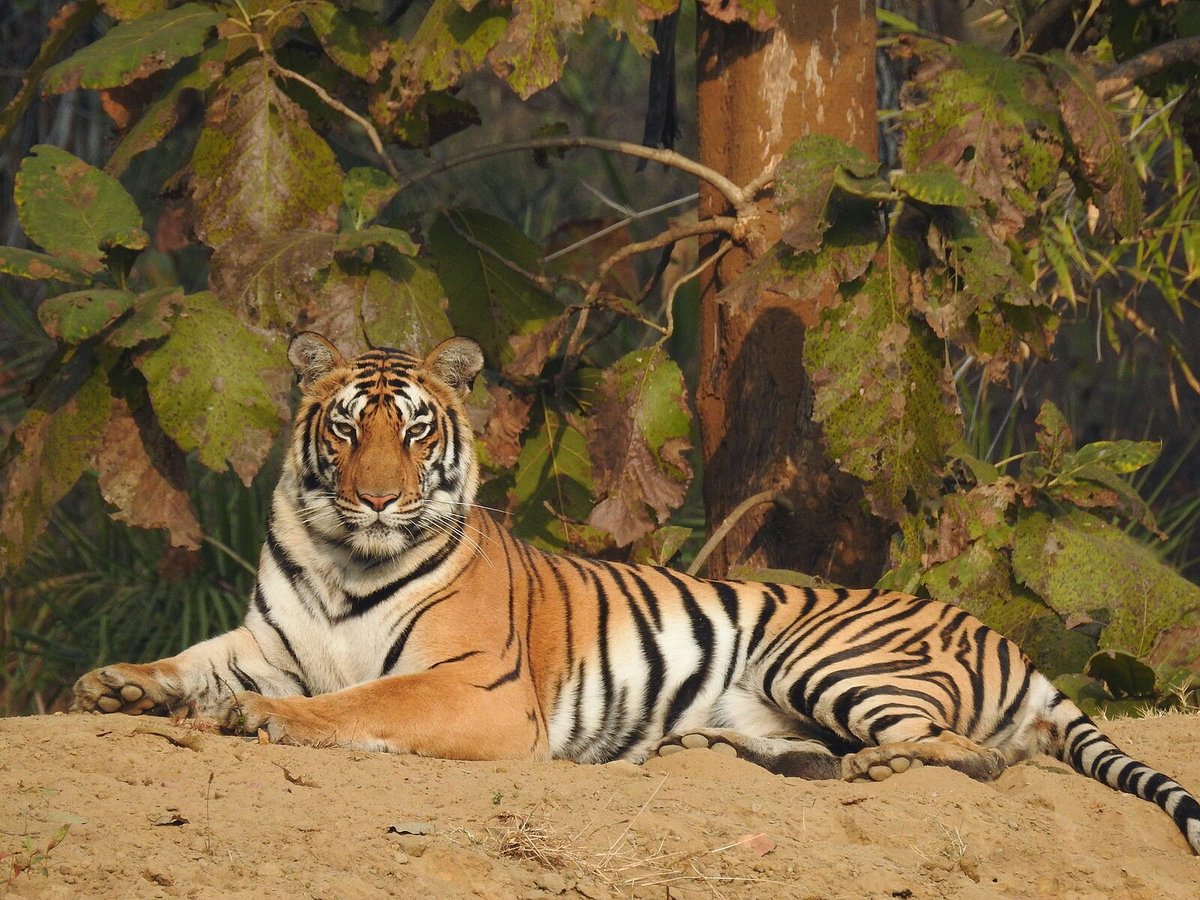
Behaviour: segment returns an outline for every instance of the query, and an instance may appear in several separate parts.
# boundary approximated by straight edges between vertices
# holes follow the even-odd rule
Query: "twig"
[[[543,262],[546,263],[571,252],[635,221],[692,201],[698,199],[698,194],[693,193],[681,198],[664,203],[642,211],[634,212],[629,216],[567,246],[543,257]]]
[[[726,232],[736,239],[741,229],[741,220],[733,217],[717,216],[696,222],[679,224],[648,240],[627,245],[615,252],[602,262],[598,268],[597,275],[589,287],[585,296],[584,305],[589,305],[600,292],[604,278],[611,268],[629,256],[659,248],[675,242],[682,238],[717,232]]]
[[[721,257],[733,247],[733,242],[725,241],[717,250],[696,267],[676,280],[672,285],[665,300],[664,307],[666,322],[661,328],[662,336],[658,342],[660,347],[672,336],[674,328],[674,304],[676,293],[682,285],[693,279],[715,264]]]
[[[1107,100],[1132,86],[1135,82],[1179,63],[1194,62],[1200,57],[1200,36],[1191,36],[1170,41],[1148,50],[1118,65],[1097,83],[1097,92],[1101,99]]]
[[[554,284],[549,277],[528,271],[514,261],[509,259],[484,242],[479,240],[461,228],[451,215],[445,215],[446,220],[457,235],[475,249],[491,257],[512,271],[547,291],[553,291]]]
[[[427,179],[456,167],[493,156],[522,151],[579,148],[587,148],[626,155],[661,163],[691,174],[713,185],[726,199],[734,209],[738,217],[749,217],[754,211],[753,197],[728,178],[712,169],[684,155],[666,149],[650,148],[634,143],[583,136],[559,136],[538,138],[489,146],[441,161],[430,168],[400,183],[400,191],[406,190]]]
[[[304,85],[314,92],[324,103],[353,121],[363,129],[387,172],[394,180],[399,181],[401,174],[386,152],[379,134],[370,121],[328,93],[323,87],[304,76],[282,66],[273,57],[268,57],[271,68],[276,74]]]
[[[769,502],[779,503],[785,499],[783,493],[774,489],[770,489],[758,493],[744,500],[733,509],[702,547],[687,570],[687,574],[693,576],[702,568],[711,554],[738,522],[752,509],[761,504]]]

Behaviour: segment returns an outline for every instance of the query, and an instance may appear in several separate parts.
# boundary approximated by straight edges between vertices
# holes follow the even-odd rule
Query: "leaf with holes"
[[[31,409],[12,434],[22,451],[7,464],[4,473],[3,507],[0,511],[0,571],[12,571],[25,557],[34,541],[43,530],[53,509],[87,469],[92,455],[101,444],[109,416],[111,396],[104,369],[97,366],[69,400],[53,411]]]
[[[775,171],[775,194],[783,231],[780,239],[798,251],[813,251],[821,246],[826,231],[836,217],[836,211],[830,207],[835,194],[838,172],[844,172],[856,178],[867,178],[876,175],[878,165],[859,150],[827,135],[808,135],[798,140],[788,149]]]
[[[462,4],[454,0],[433,0],[410,42],[395,42],[393,51],[396,61],[393,90],[402,106],[409,109],[429,90],[444,90],[455,86],[463,75],[474,71],[482,66],[489,52],[503,36],[508,26],[507,17],[488,3]]]
[[[255,59],[236,69],[223,81],[210,107],[191,161],[191,187],[197,210],[197,233],[210,247],[219,247],[231,240],[303,230],[332,231],[336,225],[336,212],[342,197],[342,172],[328,144],[312,129],[303,110],[278,88],[263,59]]]
[[[610,532],[618,546],[626,546],[665,522],[668,515],[682,504],[693,473],[686,458],[691,422],[682,375],[677,365],[662,350],[648,349],[629,353],[604,372],[597,390],[597,401],[588,418],[586,430],[598,503],[588,519],[589,523]]]
[[[14,195],[21,224],[27,235],[44,249],[88,274],[102,271],[105,251],[117,246],[138,249],[147,246],[148,236],[142,229],[141,215],[133,199],[115,179],[61,149],[48,145],[37,145],[23,161],[16,179]]]
[[[195,451],[200,462],[216,472],[231,466],[247,485],[261,466],[273,441],[285,423],[291,382],[281,342],[245,325],[210,293],[189,295],[166,341],[135,359],[135,364],[145,377],[155,413],[163,429],[185,452]]]
[[[215,25],[227,18],[224,13],[198,3],[188,3],[171,10],[156,12],[115,26],[102,37],[48,70],[43,79],[43,89],[51,95],[79,88],[98,89],[123,85],[158,71],[170,68],[185,58],[200,53]]]
[[[176,287],[153,288],[136,297],[130,315],[106,335],[105,341],[108,345],[123,349],[131,349],[144,342],[166,336],[170,329],[170,321],[181,311],[184,301],[183,289]]]
[[[520,230],[488,214],[471,210],[453,210],[438,216],[428,234],[428,244],[450,303],[449,317],[459,333],[471,335],[480,343],[490,364],[498,369],[515,357],[509,338],[538,332],[562,312],[562,306],[522,272],[535,274],[540,260],[537,249]]]
[[[862,479],[873,511],[896,522],[904,515],[904,499],[910,491],[918,501],[938,496],[948,448],[961,437],[961,422],[952,379],[944,360],[944,346],[925,325],[908,314],[911,303],[904,280],[892,278],[889,266],[877,264],[857,291],[823,314],[819,325],[806,333],[803,363],[811,375],[815,391],[813,418],[824,425],[830,454],[842,469]]]

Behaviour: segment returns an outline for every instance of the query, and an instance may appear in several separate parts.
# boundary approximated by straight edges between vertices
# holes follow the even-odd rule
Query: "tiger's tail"
[[[1129,756],[1104,735],[1091,719],[1061,692],[1051,689],[1041,722],[1042,751],[1070,765],[1075,770],[1117,790],[1132,794],[1156,804],[1171,817],[1184,836],[1194,853],[1200,854],[1200,802],[1178,783],[1149,766]]]

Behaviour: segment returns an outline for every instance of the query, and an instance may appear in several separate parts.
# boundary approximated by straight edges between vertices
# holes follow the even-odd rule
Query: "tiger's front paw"
[[[263,730],[271,743],[290,744],[328,745],[335,742],[329,728],[305,706],[311,703],[310,698],[294,697],[272,698],[253,692],[240,692],[227,699],[216,718],[222,729],[228,733],[254,736]]]
[[[70,710],[77,712],[123,713],[137,715],[150,711],[182,713],[187,711],[187,704],[176,688],[166,682],[151,666],[121,663],[92,670],[78,679],[73,688],[74,697]]]

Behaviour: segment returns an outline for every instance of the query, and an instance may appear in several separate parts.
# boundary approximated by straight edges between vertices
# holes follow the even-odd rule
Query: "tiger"
[[[1200,804],[1172,779],[1124,753],[1010,641],[961,608],[892,591],[829,589],[690,577],[667,568],[551,554],[519,540],[475,502],[480,473],[465,400],[485,362],[479,344],[453,336],[423,357],[380,347],[349,358],[316,332],[300,332],[288,346],[300,394],[244,624],[155,663],[107,665],[83,675],[74,686],[73,710],[205,716],[233,734],[266,734],[272,742],[344,747],[464,760],[643,761],[697,746],[733,755],[785,776],[875,782],[923,765],[949,767],[981,781],[995,779],[1007,766],[1044,753],[1107,785],[1155,803],[1172,818],[1194,853],[1200,853]]]

